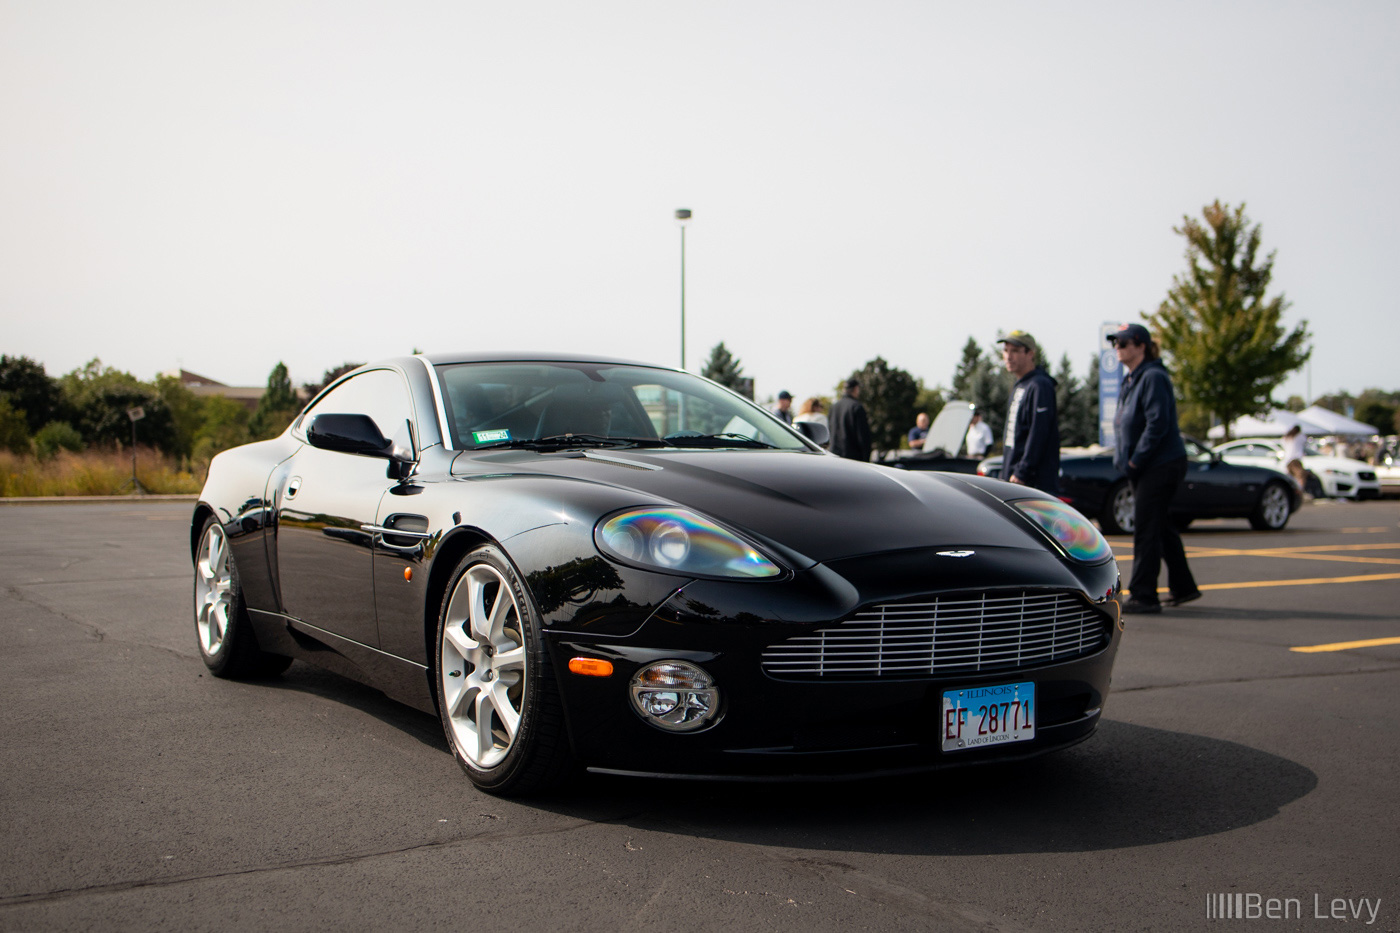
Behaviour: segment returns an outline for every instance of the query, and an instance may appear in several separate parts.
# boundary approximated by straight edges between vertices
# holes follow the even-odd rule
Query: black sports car
[[[909,474],[837,458],[749,401],[704,379],[680,371],[614,360],[579,360],[533,355],[410,356],[365,366],[330,384],[280,437],[224,452],[214,459],[191,526],[197,637],[207,667],[225,677],[274,676],[296,658],[340,672],[440,718],[450,746],[473,783],[495,793],[522,793],[558,784],[579,765],[600,771],[711,777],[843,776],[923,769],[1028,756],[1081,742],[1098,724],[1119,639],[1118,570],[1105,540],[1083,517],[1044,494],[977,476]]]
[[[1193,439],[1183,436],[1187,451],[1188,469],[1172,505],[1171,516],[1179,530],[1188,527],[1194,519],[1215,517],[1246,518],[1256,530],[1282,530],[1301,502],[1301,494],[1295,482],[1286,474],[1268,467],[1231,464]],[[1088,517],[1096,518],[1106,534],[1133,534],[1134,524],[1133,491],[1125,476],[1113,465],[1113,450],[1107,449],[1089,453],[1061,452],[1060,496]],[[978,471],[985,476],[999,476],[1001,461],[999,457],[986,460]]]

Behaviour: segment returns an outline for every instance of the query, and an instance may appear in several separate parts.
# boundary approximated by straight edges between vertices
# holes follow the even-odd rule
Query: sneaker
[[[1121,606],[1123,614],[1155,614],[1162,612],[1162,605],[1158,602],[1149,602],[1135,598],[1131,598]]]
[[[1201,591],[1197,590],[1183,594],[1172,594],[1165,602],[1166,607],[1176,607],[1189,602],[1199,599],[1203,595]]]

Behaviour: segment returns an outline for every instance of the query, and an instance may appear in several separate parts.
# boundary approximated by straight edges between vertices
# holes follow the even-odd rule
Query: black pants
[[[1157,582],[1161,564],[1166,563],[1169,589],[1173,594],[1184,595],[1196,592],[1197,585],[1188,565],[1180,535],[1170,521],[1169,509],[1186,471],[1186,460],[1183,458],[1146,469],[1133,481],[1135,530],[1133,567],[1129,587],[1133,599],[1149,603],[1158,603]]]

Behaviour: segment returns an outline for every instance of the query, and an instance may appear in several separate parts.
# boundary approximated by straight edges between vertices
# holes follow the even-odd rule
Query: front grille
[[[867,607],[842,623],[788,639],[767,648],[762,655],[762,668],[772,676],[789,679],[893,678],[990,672],[1064,661],[1094,653],[1107,645],[1109,619],[1070,593],[1000,590],[988,592],[942,594]]]

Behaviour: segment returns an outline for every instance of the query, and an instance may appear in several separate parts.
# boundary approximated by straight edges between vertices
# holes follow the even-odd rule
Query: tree
[[[279,361],[270,372],[265,391],[259,402],[250,424],[251,431],[255,439],[266,439],[277,436],[287,427],[300,411],[300,402],[294,390],[285,364]]]
[[[742,364],[734,357],[721,341],[711,351],[709,358],[701,370],[701,375],[737,392],[743,392]]]
[[[1087,377],[1081,381],[1074,376],[1068,354],[1064,354],[1054,375],[1057,382],[1056,391],[1056,401],[1061,445],[1065,447],[1083,447],[1098,443],[1098,359],[1096,354],[1090,358]]]
[[[58,380],[66,406],[75,412],[73,424],[87,444],[123,446],[132,442],[133,428],[127,412],[140,407],[145,415],[135,424],[136,443],[149,445],[168,452],[175,452],[176,434],[171,412],[154,385],[140,381],[129,373],[103,366],[97,357],[81,367],[63,376]]]
[[[951,399],[972,401],[972,387],[979,374],[987,368],[988,362],[980,346],[973,337],[969,336],[967,343],[963,347],[961,358],[952,378],[951,387]]]
[[[1182,420],[1198,428],[1213,415],[1227,425],[1239,416],[1260,413],[1274,406],[1270,395],[1288,376],[1303,365],[1311,354],[1306,320],[1287,333],[1280,321],[1289,304],[1282,294],[1268,297],[1275,257],[1272,251],[1260,261],[1261,226],[1251,226],[1243,204],[1233,210],[1217,201],[1203,209],[1204,224],[1187,215],[1175,232],[1186,238],[1187,271],[1173,278],[1173,286],[1155,313],[1144,316],[1171,362],[1182,409]]]
[[[24,413],[29,434],[36,434],[48,421],[67,420],[68,414],[63,410],[62,393],[56,381],[47,375],[43,365],[25,356],[13,357],[6,355],[0,357],[0,392],[8,395],[13,408]]]
[[[1012,381],[1001,363],[984,351],[971,335],[963,348],[961,358],[952,378],[951,398],[970,402],[975,405],[995,437],[1002,437],[1010,396]]]
[[[338,367],[326,371],[318,383],[303,383],[303,397],[308,401],[312,399],[329,384],[347,373],[365,364],[359,363],[346,362]]]
[[[874,449],[898,449],[914,421],[916,413],[915,404],[919,389],[918,382],[907,371],[891,366],[880,356],[864,364],[864,368],[851,375],[861,383],[860,400],[865,407],[871,430]]]
[[[31,440],[25,417],[24,411],[13,406],[7,393],[0,393],[0,448],[18,454],[26,453],[30,450]]]

